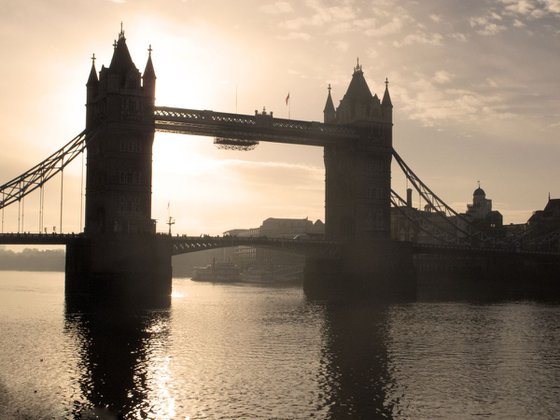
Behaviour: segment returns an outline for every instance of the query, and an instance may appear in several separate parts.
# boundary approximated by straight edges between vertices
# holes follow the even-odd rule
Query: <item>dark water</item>
[[[560,306],[531,302],[514,302],[487,304],[463,303],[420,303],[391,305],[335,304],[308,301],[299,288],[276,288],[241,285],[215,285],[175,279],[172,303],[160,309],[127,311],[113,307],[75,307],[64,303],[63,274],[0,272],[0,419],[118,418],[197,419],[359,419],[390,418],[437,419],[487,418],[554,419],[560,411]]]

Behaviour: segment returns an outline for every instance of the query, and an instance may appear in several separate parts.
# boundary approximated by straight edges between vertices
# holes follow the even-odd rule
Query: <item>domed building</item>
[[[480,228],[486,230],[500,228],[503,226],[503,218],[500,212],[492,210],[492,200],[486,198],[486,192],[480,187],[480,183],[479,181],[478,186],[473,193],[473,200],[472,204],[467,204],[467,209],[466,216]]]

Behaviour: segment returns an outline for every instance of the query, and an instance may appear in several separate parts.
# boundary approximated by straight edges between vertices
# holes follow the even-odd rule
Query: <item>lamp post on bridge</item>
[[[165,224],[168,224],[169,228],[168,234],[170,235],[168,236],[172,236],[171,226],[174,224],[175,224],[175,219],[170,216],[169,215],[168,222]]]

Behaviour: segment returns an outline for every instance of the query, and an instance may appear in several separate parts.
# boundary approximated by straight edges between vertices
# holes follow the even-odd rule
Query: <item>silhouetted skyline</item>
[[[344,96],[358,55],[371,91],[381,96],[388,76],[394,108],[394,146],[428,184],[459,211],[464,211],[478,179],[494,201],[494,207],[504,215],[504,223],[525,222],[534,210],[543,209],[549,191],[554,198],[560,196],[557,189],[559,145],[555,142],[559,128],[557,67],[559,8],[554,1],[503,1],[497,2],[427,2],[385,1],[372,4],[357,1],[255,2],[162,2],[141,5],[117,1],[92,4],[71,3],[52,8],[38,1],[7,5],[1,19],[3,54],[8,58],[0,70],[2,116],[0,179],[5,182],[43,159],[83,129],[85,122],[85,85],[94,52],[98,69],[108,65],[122,20],[134,64],[143,68],[150,43],[157,78],[156,104],[250,114],[264,106],[278,117],[288,117],[287,94],[291,119],[321,120],[329,82],[335,104]],[[324,174],[322,150],[308,147],[262,144],[249,153],[217,151],[209,138],[189,138],[158,133],[155,139],[153,217],[159,220],[158,230],[164,231],[169,201],[177,232],[218,233],[233,227],[250,227],[267,216],[324,219]],[[79,231],[79,197],[80,163],[66,171],[65,231]],[[56,194],[46,203],[45,225],[57,225],[59,204]],[[31,197],[26,204],[26,230],[36,230],[37,208]],[[394,168],[393,188],[404,190],[404,180]],[[6,210],[6,223],[14,224],[14,211]]]

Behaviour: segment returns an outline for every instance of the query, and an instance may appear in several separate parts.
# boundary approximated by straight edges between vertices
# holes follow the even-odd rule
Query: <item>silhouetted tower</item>
[[[151,217],[152,149],[155,129],[154,120],[154,104],[156,78],[151,58],[151,46],[143,78],[132,61],[121,26],[109,67],[102,67],[98,78],[94,60],[87,83],[86,127],[88,131],[86,139],[87,156],[86,205],[85,236],[74,239],[67,245],[65,289],[67,296],[76,294],[123,295],[129,302],[170,297],[172,271],[171,262],[171,241],[155,234],[155,224]]]
[[[326,173],[326,196],[325,200],[326,238],[336,240],[365,240],[390,239],[390,204],[392,141],[392,107],[387,80],[382,103],[377,96],[372,94],[364,78],[362,68],[358,61],[347,90],[337,109],[334,109],[330,88],[324,111],[324,123],[351,125],[359,132],[360,138],[356,142],[349,139],[348,143],[324,147],[324,158]]]
[[[155,86],[156,78],[151,58],[151,46],[143,78],[132,61],[126,42],[122,27],[114,46],[114,52],[109,68],[102,66],[98,79],[93,62],[87,84],[86,127],[89,132],[87,142],[87,166],[85,231],[88,236],[106,233],[155,233],[155,224],[151,217],[152,147],[154,135],[154,116]]]

